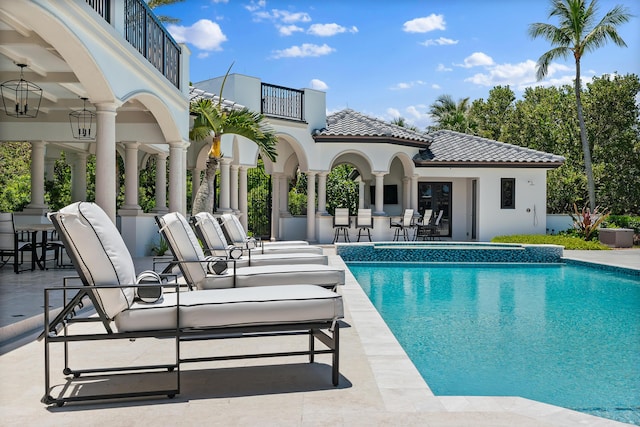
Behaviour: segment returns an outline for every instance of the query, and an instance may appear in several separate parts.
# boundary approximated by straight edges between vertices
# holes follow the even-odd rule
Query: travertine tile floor
[[[66,405],[61,408],[46,406],[39,402],[44,392],[43,345],[31,336],[5,345],[0,360],[0,425],[32,426],[61,425],[103,426],[158,425],[291,426],[369,426],[374,425],[413,426],[610,426],[623,424],[516,397],[438,397],[433,395],[352,276],[347,272],[347,284],[340,289],[345,301],[347,327],[341,331],[340,386],[331,387],[328,360],[321,355],[315,364],[310,364],[302,357],[185,365],[182,380],[182,393],[174,399],[164,398],[115,402]],[[30,272],[16,276],[5,268],[0,271],[0,303],[3,338],[23,331],[19,330],[38,323],[30,316],[42,309],[42,288],[51,285],[69,272]],[[168,355],[165,342],[137,340],[102,349],[95,343],[99,360],[157,360]],[[196,343],[194,350],[208,354],[216,348],[230,351],[257,346],[266,350],[292,344],[301,337],[280,337],[273,340],[230,340]],[[54,384],[65,384],[59,368],[54,376]],[[148,259],[136,260],[140,269],[147,268]],[[342,260],[332,254],[330,264],[342,265]],[[28,318],[16,323],[15,314]],[[123,378],[128,388],[136,385],[126,382],[131,378]]]

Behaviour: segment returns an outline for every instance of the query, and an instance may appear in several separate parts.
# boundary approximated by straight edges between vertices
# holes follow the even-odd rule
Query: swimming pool
[[[475,265],[396,263],[348,263],[349,268],[409,356],[436,395],[520,396],[626,422],[640,424],[640,281],[638,277],[576,265],[525,265],[521,264]]]

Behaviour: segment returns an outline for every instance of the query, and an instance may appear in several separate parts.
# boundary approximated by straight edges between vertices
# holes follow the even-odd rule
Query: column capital
[[[376,177],[383,177],[387,175],[389,173],[387,172],[375,171],[371,173]]]
[[[127,149],[136,149],[141,145],[139,142],[135,141],[121,141],[121,142],[125,147]]]
[[[98,102],[92,104],[96,107],[96,112],[111,112],[116,113],[117,109],[119,105],[117,103],[113,102]]]
[[[168,157],[168,153],[164,152],[159,152],[154,155],[159,159],[164,159],[165,161]]]

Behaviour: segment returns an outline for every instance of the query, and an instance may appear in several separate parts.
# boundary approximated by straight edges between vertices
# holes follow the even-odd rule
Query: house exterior
[[[45,181],[53,176],[53,163],[63,155],[72,172],[72,201],[86,200],[88,155],[96,155],[96,201],[119,227],[133,256],[147,256],[158,231],[152,216],[169,211],[186,213],[186,171],[198,177],[205,169],[209,141],[189,141],[189,100],[199,96],[216,98],[223,94],[226,107],[245,106],[266,116],[278,136],[277,162],[264,161],[272,182],[271,239],[299,239],[329,244],[333,237],[332,217],[326,211],[326,178],[333,167],[347,162],[358,170],[359,206],[374,210],[373,240],[391,240],[390,218],[402,214],[404,209],[442,211],[441,238],[460,241],[485,241],[498,234],[546,232],[546,171],[561,166],[562,157],[449,131],[426,134],[395,126],[348,109],[327,115],[325,93],[311,89],[294,89],[261,82],[257,77],[230,74],[220,95],[222,76],[189,86],[189,48],[175,42],[142,0],[17,0],[0,2],[0,82],[16,80],[21,72],[17,64],[25,64],[23,78],[43,89],[38,115],[32,119],[0,113],[0,142],[27,141],[32,144],[31,203],[17,217],[20,223],[46,222]],[[256,145],[236,135],[223,135],[218,212],[236,212],[247,223],[247,172],[257,164],[259,154]],[[138,172],[153,160],[157,166],[155,212],[143,213],[138,203]],[[300,171],[308,176],[307,216],[293,216],[288,211],[288,183]],[[92,138],[78,138],[77,124],[70,120],[71,113],[93,111]],[[125,171],[125,204],[117,210],[116,157],[121,156]],[[11,106],[17,99],[3,93],[3,100]],[[196,178],[192,190],[195,195],[199,183]]]
[[[277,87],[279,103],[270,95],[272,87],[253,77],[233,74],[228,76],[224,89],[224,96],[252,109],[267,114],[278,136],[277,161],[273,163],[265,159],[265,168],[274,179],[273,193],[272,236],[278,239],[303,239],[320,243],[331,243],[333,236],[332,218],[326,213],[326,176],[338,164],[349,163],[357,169],[360,188],[359,207],[372,209],[375,216],[373,234],[374,240],[391,240],[393,231],[389,226],[389,217],[400,216],[407,207],[422,215],[427,208],[435,212],[444,210],[439,232],[442,238],[460,241],[487,241],[498,234],[544,234],[546,230],[546,171],[560,166],[565,161],[562,157],[465,134],[443,130],[427,134],[396,126],[349,109],[327,115],[324,93],[308,89],[300,91]],[[226,193],[231,192],[234,201],[238,173],[255,165],[259,154],[256,145],[227,134],[223,139],[223,150],[220,210],[246,212],[246,207],[231,202]],[[297,170],[307,174],[309,186],[307,212],[315,213],[304,218],[293,218],[287,210],[288,181],[295,177]],[[187,163],[197,172],[204,169],[209,141],[192,144]],[[222,77],[194,84],[198,88],[211,93],[219,93]],[[270,114],[265,108],[274,108],[277,114]]]

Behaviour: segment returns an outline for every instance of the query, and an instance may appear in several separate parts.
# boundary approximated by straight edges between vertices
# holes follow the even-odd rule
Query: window
[[[418,182],[418,207],[420,215],[424,216],[426,209],[432,210],[432,215],[437,215],[439,211],[443,210],[443,215],[438,226],[438,232],[441,237],[451,237],[451,225],[452,187],[452,182]]]
[[[515,178],[501,178],[501,209],[515,209]]]
[[[397,185],[384,185],[383,190],[383,202],[385,205],[392,204],[398,204],[398,194]],[[371,204],[375,204],[375,185],[370,187],[370,192]]]

